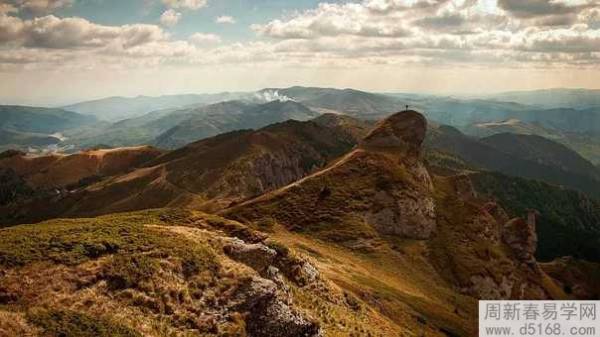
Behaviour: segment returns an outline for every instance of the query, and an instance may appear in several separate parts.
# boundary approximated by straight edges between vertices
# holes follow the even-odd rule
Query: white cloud
[[[215,34],[205,33],[195,33],[189,37],[189,40],[195,44],[200,46],[205,45],[209,45],[219,43],[221,42],[221,38],[219,36]]]
[[[573,21],[560,24],[548,25],[539,21],[562,16],[524,16],[496,6],[489,0],[365,0],[361,2],[339,4],[322,4],[313,9],[297,13],[251,28],[266,39],[241,43],[224,43],[218,35],[206,33],[195,33],[186,40],[175,40],[159,26],[138,24],[118,26],[106,26],[93,23],[81,18],[61,18],[51,15],[27,20],[0,13],[0,41],[11,50],[0,57],[0,68],[15,67],[86,67],[90,66],[119,67],[151,67],[183,65],[232,64],[252,65],[261,64],[322,68],[400,65],[408,68],[414,65],[423,65],[439,67],[468,66],[541,67],[600,66],[600,8],[593,6],[569,8],[568,13],[575,15]],[[169,8],[162,16],[174,15],[173,20],[160,21],[163,25],[176,24],[178,11]]]
[[[2,11],[3,7],[9,6],[8,8],[12,7],[13,12],[17,9],[20,11],[29,12],[36,15],[49,13],[53,12],[58,9],[70,6],[72,5],[74,0],[0,0],[0,13],[7,13]]]
[[[236,22],[235,18],[234,18],[231,16],[220,16],[215,19],[216,24],[217,23],[224,24],[235,24]]]
[[[22,46],[30,48],[64,49],[93,48],[112,46],[119,46],[123,48],[128,48],[155,41],[165,41],[169,36],[159,27],[154,25],[140,24],[117,26],[105,26],[96,24],[81,18],[59,18],[53,15],[35,18],[30,20],[24,20],[13,16],[0,15],[0,40],[15,46]]]
[[[160,19],[160,23],[165,26],[170,27],[175,26],[179,21],[181,17],[181,13],[178,12],[172,9],[168,9],[170,10],[166,10],[161,16]]]
[[[164,4],[172,8],[180,9],[186,9],[197,10],[206,6],[207,4],[207,0],[162,0]]]

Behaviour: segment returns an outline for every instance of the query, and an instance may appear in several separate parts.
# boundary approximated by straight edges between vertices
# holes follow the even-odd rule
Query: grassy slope
[[[365,213],[378,190],[410,186],[410,176],[397,165],[393,155],[356,152],[333,164],[328,168],[299,182],[226,211],[227,215],[259,227],[274,224],[275,232],[285,241],[313,254],[327,274],[338,285],[351,289],[366,301],[370,301],[383,314],[408,327],[424,320],[441,330],[463,336],[475,330],[476,302],[472,297],[463,296],[456,290],[469,285],[473,277],[488,276],[501,279],[505,275],[540,284],[551,297],[561,298],[565,295],[548,278],[536,276],[526,271],[517,271],[511,251],[504,244],[490,242],[480,237],[486,223],[478,221],[482,216],[481,205],[460,200],[453,191],[451,181],[441,178],[435,180],[438,233],[430,240],[420,241],[379,234],[361,215]],[[325,185],[332,193],[325,198],[319,197]],[[533,298],[538,295],[526,292],[524,296]]]
[[[172,209],[165,209],[113,215],[89,219],[55,220],[33,225],[26,225],[0,230],[0,271],[4,276],[0,281],[0,317],[11,317],[14,326],[5,327],[0,322],[0,333],[3,328],[37,332],[45,336],[103,336],[110,330],[112,336],[246,336],[246,314],[235,305],[237,292],[256,272],[228,258],[222,252],[223,233],[251,233],[240,224],[202,213]],[[303,287],[286,280],[295,306],[318,322],[324,328],[325,336],[394,336],[419,334],[422,330],[438,336],[429,321],[423,321],[411,306],[424,300],[422,294],[406,294],[393,284],[384,287],[377,275],[366,276],[380,290],[367,303],[354,293],[364,291],[355,287],[352,278],[358,277],[349,268],[330,282],[326,277],[335,275],[330,271],[340,267],[340,259],[353,261],[355,267],[362,263],[368,270],[360,270],[365,276],[378,257],[355,256],[351,253],[277,231],[269,242],[275,248],[275,239],[280,240],[277,247],[287,244],[301,251],[306,247],[316,247],[309,253],[316,254],[316,248],[336,260],[324,260],[325,255],[313,258],[317,267],[326,269],[323,280]],[[377,266],[372,269],[391,280],[395,277],[395,272],[384,272],[390,266]],[[400,316],[382,314],[383,309],[392,311]],[[29,279],[27,286],[23,287],[22,278]],[[453,321],[455,317],[447,316],[446,321]]]

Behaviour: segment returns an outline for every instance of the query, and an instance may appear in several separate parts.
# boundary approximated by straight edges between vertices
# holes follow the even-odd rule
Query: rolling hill
[[[270,88],[259,91],[258,96],[263,95],[272,96],[276,93],[279,97],[286,97],[300,103],[324,113],[331,112],[345,114],[357,118],[374,120],[382,118],[403,108],[402,104],[394,97],[351,89],[316,88],[314,87],[292,87],[288,88]]]
[[[8,130],[16,132],[34,133],[51,134],[92,124],[97,121],[94,117],[81,115],[81,114],[60,109],[54,109],[33,107],[21,106],[5,106],[0,106],[0,129]]]
[[[64,139],[63,134],[71,130],[96,124],[96,119],[91,116],[87,116],[65,110],[22,106],[0,106],[0,151],[12,149],[28,151],[28,149],[43,150],[49,147],[57,145]]]
[[[499,139],[516,137],[523,140],[536,140],[531,143],[542,143],[546,151],[554,151],[550,153],[542,153],[542,149],[537,149],[533,146],[517,149],[511,149],[511,144],[504,143],[501,145],[494,142],[497,138],[490,138],[491,145],[477,139],[465,135],[455,128],[445,125],[430,129],[427,141],[427,147],[455,155],[476,168],[499,172],[509,175],[538,180],[567,187],[585,192],[594,197],[600,196],[600,182],[597,178],[597,169],[592,168],[590,163],[586,161],[573,151],[557,143],[535,136],[523,136],[507,134]],[[577,158],[573,164],[569,162],[570,158]]]
[[[600,164],[600,133],[588,132],[568,132],[545,128],[536,124],[526,123],[516,119],[512,119],[505,121],[482,123],[460,128],[466,133],[478,137],[486,137],[500,133],[509,133],[540,136],[562,144],[572,149],[591,162],[596,165]]]
[[[88,115],[92,115],[101,120],[112,122],[137,117],[153,111],[180,108],[193,105],[205,105],[238,98],[242,94],[232,93],[223,93],[219,94],[199,94],[177,95],[167,95],[155,97],[146,96],[128,97],[110,97],[91,101],[87,101],[63,107],[63,109]]]
[[[326,127],[313,122],[286,121],[256,131],[248,130],[235,131],[200,141],[143,163],[143,167],[129,170],[120,174],[89,181],[74,187],[52,199],[32,198],[3,207],[0,222],[4,224],[29,222],[56,217],[88,216],[123,211],[172,206],[188,206],[207,210],[220,209],[240,201],[299,179],[351,149],[356,144],[361,133],[357,134],[355,129],[348,130],[345,126]],[[67,175],[70,171],[64,170],[62,174]]]
[[[519,158],[541,164],[558,168],[566,172],[576,175],[586,176],[600,181],[600,171],[591,163],[574,151],[563,145],[540,136],[534,135],[521,135],[509,133],[502,133],[483,138],[480,141],[500,151]]]
[[[293,101],[283,101],[277,100],[262,104],[254,104],[241,101],[231,101],[219,103],[186,111],[187,118],[172,128],[159,135],[154,142],[157,147],[172,149],[183,146],[188,143],[231,131],[245,129],[256,129],[274,123],[290,120],[306,121],[320,115],[301,104]]]

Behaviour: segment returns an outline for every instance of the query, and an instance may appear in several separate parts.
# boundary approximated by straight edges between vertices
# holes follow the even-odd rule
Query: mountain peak
[[[427,121],[423,115],[413,110],[406,110],[392,115],[380,122],[364,139],[361,145],[364,148],[375,148],[398,149],[403,153],[417,157],[421,154],[421,147],[426,135],[427,127]]]

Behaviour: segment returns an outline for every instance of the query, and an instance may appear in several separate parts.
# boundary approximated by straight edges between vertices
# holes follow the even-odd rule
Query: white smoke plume
[[[288,96],[279,93],[279,91],[272,91],[268,90],[268,91],[259,92],[255,94],[255,97],[260,100],[267,102],[278,101],[284,102],[291,101],[295,101],[294,99]]]

